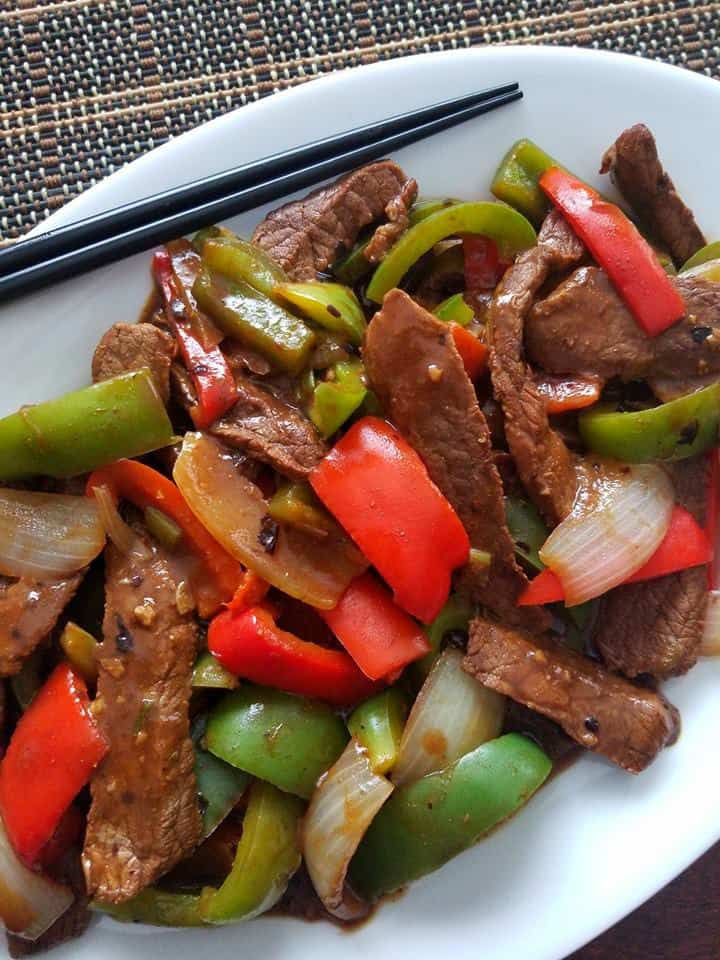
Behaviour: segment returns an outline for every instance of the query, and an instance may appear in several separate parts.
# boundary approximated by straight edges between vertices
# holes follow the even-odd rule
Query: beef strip
[[[653,135],[644,124],[637,124],[624,131],[606,152],[602,160],[601,173],[610,173],[625,198],[648,231],[665,245],[678,265],[683,263],[706,243],[692,213],[679,196],[671,179],[662,167]]]
[[[191,615],[180,615],[176,600],[181,575],[159,545],[137,533],[133,551],[124,555],[111,545],[106,552],[106,603],[102,642],[97,653],[99,671],[96,716],[110,748],[91,783],[91,804],[83,853],[83,864],[89,895],[116,904],[130,899],[191,853],[201,837],[201,820],[194,769],[194,756],[189,730],[189,709],[192,670],[198,638],[198,627]]]
[[[648,384],[657,400],[663,403],[668,402],[698,391],[717,382],[720,378],[720,372],[697,377],[677,379],[663,378],[648,378]]]
[[[490,571],[466,569],[460,582],[474,600],[491,608],[506,620],[540,629],[547,625],[545,612],[536,608],[517,608],[515,599],[528,582],[515,560],[514,545],[506,525],[502,484],[492,456],[490,433],[475,393],[447,327],[398,289],[386,295],[383,306],[370,323],[364,349],[364,358],[370,382],[392,421],[422,458],[431,477],[456,510],[469,535],[472,546],[492,554]]]
[[[525,343],[529,360],[547,372],[564,374],[589,373],[605,378],[618,377],[626,381],[654,377],[676,379],[701,376],[713,372],[720,373],[720,284],[679,276],[673,282],[685,301],[687,309],[685,317],[657,336],[649,338],[639,326],[604,272],[596,266],[582,266],[566,279],[545,299],[535,304],[529,314],[525,327]]]
[[[463,667],[484,685],[519,702],[558,723],[566,733],[584,747],[602,754],[626,770],[636,773],[648,766],[662,748],[672,742],[678,733],[678,712],[660,695],[609,672],[596,662],[562,645],[549,637],[535,637],[477,617],[471,624],[469,646]]]
[[[105,333],[95,349],[92,361],[92,376],[95,383],[118,375],[148,367],[163,401],[167,404],[170,388],[169,381],[170,367],[176,352],[175,341],[168,333],[150,323],[131,324],[123,323],[116,323]]]
[[[385,213],[389,222],[377,227],[371,239],[364,250],[363,255],[370,263],[375,264],[381,262],[409,225],[409,210],[417,197],[418,187],[417,182],[413,179],[408,179],[401,189],[400,193],[390,200],[385,209]]]
[[[381,160],[362,167],[313,192],[303,199],[289,203],[271,212],[255,229],[252,240],[279,262],[293,280],[315,280],[318,272],[326,271],[342,249],[349,250],[363,228],[382,217],[388,204],[402,193],[408,179],[399,166],[390,160]]]
[[[570,511],[576,490],[576,462],[560,436],[551,429],[543,400],[536,387],[532,370],[523,358],[523,326],[535,295],[553,270],[567,268],[580,259],[584,251],[581,243],[559,214],[552,210],[544,222],[537,246],[521,254],[506,272],[494,295],[489,312],[491,335],[490,364],[494,393],[503,410],[506,438],[521,480],[541,512],[552,525],[558,522]]]
[[[707,572],[703,565],[649,581],[617,587],[603,598],[593,641],[607,666],[632,678],[646,673],[660,680],[686,673],[697,662],[702,638],[704,613],[707,594]],[[705,522],[707,483],[707,462],[703,456],[672,464],[670,471],[675,485],[677,501],[692,513],[701,525]]]
[[[52,629],[82,581],[84,571],[66,579],[51,581],[34,581],[23,578],[14,581],[0,577],[0,677],[13,675],[20,671],[24,658],[31,654]]]
[[[238,399],[235,405],[211,427],[210,432],[230,446],[241,449],[253,457],[271,466],[283,474],[294,479],[305,479],[327,452],[327,447],[312,424],[300,410],[285,403],[246,377],[239,375],[236,379],[238,390]]]

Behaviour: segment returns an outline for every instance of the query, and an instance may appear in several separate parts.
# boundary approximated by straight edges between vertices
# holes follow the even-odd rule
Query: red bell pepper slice
[[[28,865],[34,865],[75,797],[88,782],[94,770],[106,754],[108,746],[91,713],[86,685],[80,676],[65,662],[57,667],[17,724],[6,753],[0,764],[0,812],[10,840],[18,856]]]
[[[546,411],[550,414],[561,414],[584,408],[592,405],[598,401],[602,390],[603,382],[600,378],[592,375],[567,377],[550,375],[545,374],[535,380],[538,393],[544,398]]]
[[[450,330],[456,349],[460,355],[469,378],[474,382],[487,370],[489,350],[486,344],[469,331],[458,324],[450,323]]]
[[[237,615],[261,603],[265,598],[270,588],[270,584],[253,571],[248,569],[243,572],[241,581],[232,598],[227,605],[228,609]]]
[[[229,610],[221,612],[211,622],[208,633],[208,648],[226,669],[240,677],[299,695],[317,698],[337,706],[348,706],[368,697],[379,689],[361,671],[347,653],[302,640],[293,634],[278,627],[269,611],[257,605],[237,615]]]
[[[620,208],[602,198],[598,192],[560,168],[552,167],[541,175],[539,182],[541,188],[562,213],[606,273],[630,309],[641,328],[650,336],[656,336],[671,326],[685,314],[685,304],[650,246]]]
[[[497,246],[492,239],[478,235],[467,234],[463,236],[464,273],[466,289],[470,291],[483,290],[492,290],[498,283],[509,263],[500,260]]]
[[[379,418],[365,417],[354,424],[311,474],[310,481],[320,499],[346,530],[393,590],[396,603],[425,623],[433,621],[448,598],[452,571],[467,562],[470,546],[467,534],[453,508],[431,480],[421,459],[394,428]]]
[[[188,301],[187,291],[174,272],[171,258],[166,249],[155,253],[153,259],[153,273],[161,291],[167,320],[177,339],[184,362],[194,382],[198,402],[190,412],[197,429],[205,429],[226,412],[237,401],[237,387],[233,374],[225,357],[218,345],[208,346],[203,344],[194,331],[190,317],[192,306]]]
[[[707,534],[685,508],[676,505],[673,509],[670,524],[665,536],[656,550],[647,562],[623,583],[632,583],[645,581],[711,562],[712,550]],[[544,604],[564,600],[565,595],[561,581],[551,570],[547,569],[537,575],[528,585],[517,600],[519,606]]]
[[[242,566],[213,538],[191,511],[176,485],[162,474],[140,462],[125,459],[93,472],[87,482],[87,492],[90,496],[96,486],[106,486],[116,499],[125,498],[141,509],[152,506],[166,513],[182,530],[184,544],[202,561],[202,569],[196,572],[193,582],[201,616],[209,617],[224,603],[231,600],[243,577]]]
[[[425,634],[415,621],[399,608],[383,585],[369,572],[351,582],[335,608],[318,611],[337,638],[363,672],[374,681],[395,675],[410,663],[429,652],[430,646]]]
[[[711,546],[712,556],[708,569],[708,590],[717,590],[720,583],[720,449],[716,448],[710,452],[710,471],[707,510],[707,516],[706,527]]]

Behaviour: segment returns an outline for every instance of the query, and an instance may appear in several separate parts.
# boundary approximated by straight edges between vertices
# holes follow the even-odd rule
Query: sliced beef
[[[638,325],[604,272],[597,267],[582,266],[566,279],[545,299],[535,304],[529,314],[525,329],[525,344],[530,361],[550,373],[590,373],[604,378],[617,377],[627,380],[658,377],[676,380],[720,371],[720,284],[680,276],[672,280],[688,306],[685,317],[658,336],[648,337]]]
[[[129,324],[125,323],[115,323],[104,335],[96,347],[92,362],[92,376],[95,383],[121,374],[138,370],[144,367],[149,368],[156,386],[163,400],[167,402],[169,395],[169,376],[171,364],[176,352],[175,341],[168,333],[150,323]]]
[[[74,595],[83,578],[83,572],[65,579],[54,581],[34,581],[23,578],[14,581],[0,577],[0,677],[16,674],[21,668],[24,658],[31,654],[53,628],[63,611]]]
[[[432,316],[403,292],[395,289],[386,296],[382,307],[369,326],[363,355],[370,382],[391,419],[423,459],[433,480],[455,508],[474,546],[492,554],[491,570],[480,573],[467,569],[461,582],[476,601],[488,606],[508,621],[541,628],[546,617],[543,610],[516,607],[516,598],[528,581],[515,561],[514,546],[506,525],[502,483],[492,455],[489,428],[447,326]]]
[[[191,615],[179,613],[177,599],[181,575],[174,570],[170,559],[158,545],[138,533],[133,550],[125,556],[111,546],[106,553],[106,604],[102,641],[98,653],[99,676],[96,717],[111,747],[91,782],[92,799],[83,853],[83,867],[90,896],[117,904],[131,898],[192,852],[201,837],[201,820],[194,769],[194,756],[189,730],[191,678],[198,637],[197,625]]]
[[[697,662],[700,649],[707,592],[707,575],[705,566],[701,566],[649,581],[617,587],[603,598],[593,641],[608,667],[631,677],[648,674],[660,680],[684,674]],[[705,523],[707,487],[707,462],[703,456],[671,465],[670,472],[675,485],[677,501],[692,513],[700,525]]]
[[[668,402],[698,391],[717,382],[720,378],[720,372],[703,376],[677,379],[665,378],[648,378],[648,384],[659,402]]]
[[[232,447],[239,448],[258,460],[268,464],[286,476],[296,479],[305,479],[326,453],[328,449],[313,425],[299,409],[290,406],[247,378],[241,375],[236,378],[238,389],[238,401],[225,415],[213,424],[210,432]]]
[[[705,244],[705,239],[691,212],[679,196],[671,179],[660,162],[654,137],[648,128],[642,124],[637,124],[623,132],[605,154],[602,161],[601,172],[610,173],[625,198],[648,231],[665,245],[679,266]]]
[[[271,212],[255,229],[252,240],[270,254],[294,280],[315,280],[318,272],[326,271],[341,250],[351,248],[362,229],[382,217],[388,204],[402,193],[408,179],[399,166],[390,160],[382,160],[364,166],[313,192],[303,199],[289,203]]]
[[[537,390],[533,372],[524,359],[523,342],[524,322],[537,292],[553,270],[569,268],[583,256],[583,246],[565,221],[554,211],[548,215],[542,228],[537,246],[521,254],[505,274],[493,297],[489,312],[491,335],[491,370],[494,393],[503,410],[506,438],[521,480],[543,515],[552,524],[559,522],[570,510],[576,491],[576,463],[561,437],[550,426],[544,400]]]
[[[381,262],[409,225],[409,210],[417,196],[418,189],[417,182],[413,179],[409,179],[404,184],[399,194],[391,199],[384,210],[389,222],[377,227],[363,254],[370,263],[375,264]]]
[[[673,741],[677,734],[678,712],[655,692],[632,684],[627,680],[609,672],[596,662],[575,652],[548,637],[536,637],[478,618],[471,625],[469,646],[463,667],[484,685],[519,702],[559,724],[569,736],[588,749],[598,752],[630,772],[639,772],[649,765],[662,748]]]

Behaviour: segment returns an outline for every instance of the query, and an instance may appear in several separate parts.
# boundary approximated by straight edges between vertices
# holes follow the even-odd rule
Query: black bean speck
[[[276,549],[279,533],[279,524],[268,515],[262,519],[258,540],[260,544],[267,553],[272,554]]]
[[[699,430],[699,421],[696,419],[687,424],[681,429],[679,434],[678,445],[691,445],[695,440]]]
[[[457,648],[464,649],[466,648],[468,641],[468,633],[466,630],[458,629],[450,629],[443,634],[443,640],[446,645]]]
[[[694,326],[691,330],[692,339],[697,343],[701,343],[709,337],[713,332],[711,327],[707,326]]]
[[[592,716],[590,716],[585,719],[584,724],[587,730],[593,734],[597,734],[600,728],[600,725],[598,719]]]
[[[119,653],[128,653],[134,648],[134,642],[132,636],[121,617],[117,613],[115,617],[116,622],[117,632],[115,640],[116,648]]]
[[[130,579],[131,585],[136,588],[142,585],[144,578],[141,574],[134,574]]]
[[[333,304],[327,304],[326,307],[328,313],[332,316],[336,318],[341,318],[341,313]]]

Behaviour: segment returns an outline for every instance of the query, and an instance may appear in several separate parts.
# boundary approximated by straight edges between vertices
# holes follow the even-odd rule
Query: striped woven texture
[[[143,3],[130,0],[61,0],[39,3],[29,0],[0,0],[0,242],[10,242],[89,185],[170,137],[247,102],[336,69],[421,52],[488,44],[545,43],[613,49],[678,64],[720,78],[720,2],[582,2],[578,0],[499,0],[477,4],[458,0],[411,0],[405,4],[375,0],[265,0],[237,3],[220,0],[157,0]]]

